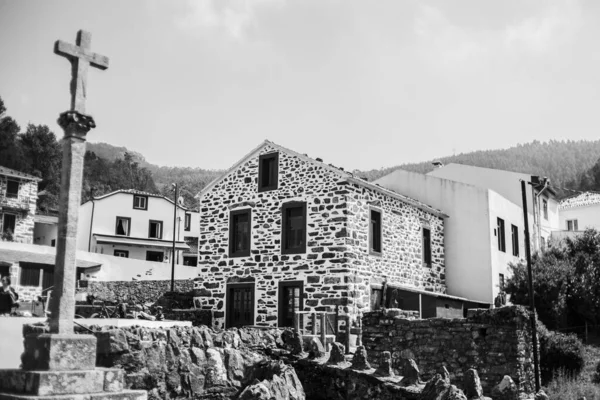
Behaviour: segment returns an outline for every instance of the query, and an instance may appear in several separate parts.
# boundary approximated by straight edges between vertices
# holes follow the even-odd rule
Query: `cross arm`
[[[104,70],[108,68],[109,58],[96,53],[91,52],[86,50],[79,46],[74,45],[60,40],[55,42],[55,48],[54,53],[69,58],[80,58],[84,59],[97,68]]]

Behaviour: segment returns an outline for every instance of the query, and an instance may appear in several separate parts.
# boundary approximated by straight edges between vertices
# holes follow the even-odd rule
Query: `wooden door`
[[[297,311],[303,311],[303,281],[293,281],[291,282],[281,282],[279,289],[279,318],[278,325],[281,327],[293,327],[294,317]]]
[[[254,325],[254,284],[234,284],[228,285],[227,296],[227,308],[226,327],[241,327],[243,326]]]

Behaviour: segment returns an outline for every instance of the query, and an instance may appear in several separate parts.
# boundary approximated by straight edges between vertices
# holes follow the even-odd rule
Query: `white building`
[[[115,256],[160,262],[170,262],[172,256],[174,211],[174,202],[164,196],[133,190],[117,190],[84,203],[80,208],[78,226],[77,246],[79,250]],[[197,234],[199,222],[193,227],[194,213],[179,204],[177,208],[175,231],[176,264],[184,264],[184,252],[189,252],[190,248],[184,240]]]
[[[560,229],[558,203],[555,197],[555,193],[551,187],[546,187],[540,182],[532,182],[536,178],[528,174],[459,164],[448,164],[432,171],[426,175],[464,183],[492,190],[522,208],[521,180],[535,183],[527,186],[528,211],[530,215],[532,247],[533,251],[544,248],[548,242],[552,232]]]
[[[523,215],[521,207],[491,189],[428,175],[402,170],[397,170],[374,182],[379,185],[420,201],[440,210],[449,215],[445,223],[444,245],[445,249],[446,279],[448,294],[466,298],[474,302],[492,304],[509,273],[508,264],[517,262],[525,256]]]
[[[559,221],[560,230],[553,233],[553,239],[560,239],[569,236],[573,236],[590,228],[600,230],[600,193],[589,192],[585,192],[562,200],[559,205]]]

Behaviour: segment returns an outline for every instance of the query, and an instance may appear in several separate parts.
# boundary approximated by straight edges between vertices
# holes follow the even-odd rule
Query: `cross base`
[[[29,335],[24,337],[24,352],[21,358],[23,370],[59,371],[88,370],[95,369],[97,340],[95,336],[91,335],[87,335],[71,334],[67,335],[61,334],[43,334],[39,335]]]

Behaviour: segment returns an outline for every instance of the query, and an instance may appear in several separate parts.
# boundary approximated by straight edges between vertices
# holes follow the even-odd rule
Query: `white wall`
[[[586,206],[576,207],[560,210],[559,219],[559,225],[561,230],[567,230],[567,220],[578,219],[578,230],[582,231],[588,228],[592,228],[600,230],[600,204],[593,204]]]
[[[450,216],[445,221],[445,236],[444,240],[445,250],[446,281],[449,294],[466,298],[470,300],[489,303],[493,302],[493,290],[490,241],[491,236],[488,207],[488,190],[461,183],[412,172],[398,170],[374,182],[384,187],[418,200],[441,210]]]
[[[39,245],[51,246],[52,240],[57,240],[57,224],[52,224],[34,223],[34,231],[33,236],[34,240],[34,244]]]

